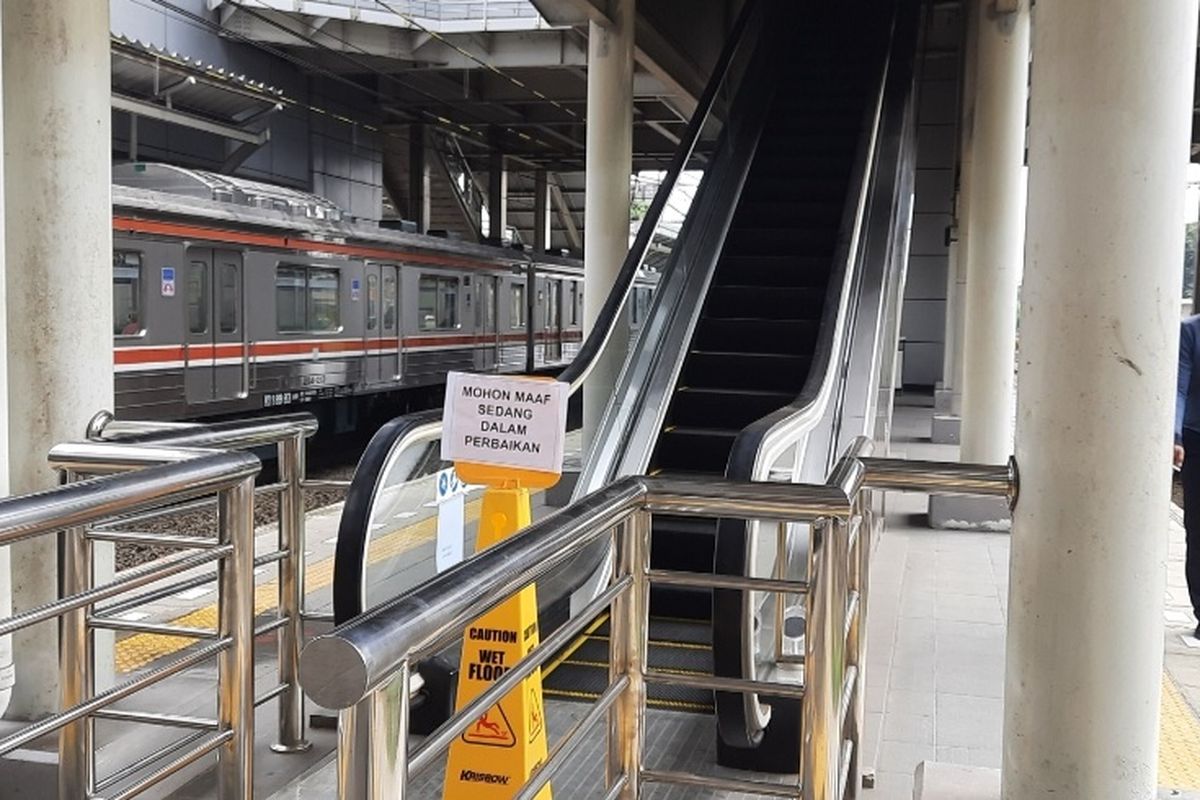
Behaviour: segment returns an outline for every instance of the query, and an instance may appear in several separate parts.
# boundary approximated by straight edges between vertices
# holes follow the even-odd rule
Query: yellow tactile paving
[[[115,650],[116,669],[122,673],[136,669],[194,644],[196,640],[187,637],[140,633],[123,638],[116,643]],[[436,534],[437,518],[436,514],[380,537],[374,538],[368,550],[368,563],[375,563],[410,550],[431,539]],[[171,620],[171,624],[212,630],[216,628],[218,620],[217,604],[211,604]],[[307,591],[314,591],[331,585],[333,576],[333,557],[311,563],[305,571],[305,586]],[[273,579],[256,586],[254,604],[256,616],[276,606],[278,595],[278,581]],[[481,501],[477,499],[465,505],[465,513],[468,524],[478,519]]]
[[[1159,771],[1159,784],[1173,789],[1194,790],[1200,789],[1200,722],[1171,677],[1164,673],[1163,684]]]

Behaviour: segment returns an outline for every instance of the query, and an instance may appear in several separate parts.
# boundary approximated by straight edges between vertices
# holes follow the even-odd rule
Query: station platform
[[[868,800],[905,800],[922,796],[917,776],[922,765],[949,764],[978,768],[969,778],[980,800],[998,798],[1002,729],[1009,534],[931,530],[926,522],[927,500],[922,494],[888,496],[886,525],[872,563],[864,763],[875,784],[860,795]],[[1169,525],[1170,553],[1164,641],[1165,664],[1160,767],[1161,796],[1200,800],[1200,645],[1191,635],[1196,623],[1190,612],[1184,580],[1181,511],[1174,507]],[[257,796],[285,800],[327,799],[336,795],[335,734],[330,728],[310,727],[311,749],[303,754],[273,754],[274,702],[259,707],[255,761]],[[734,778],[738,773],[716,767],[714,722],[708,715],[651,709],[647,713],[647,767]],[[401,525],[374,540],[368,560],[380,592],[399,592],[430,575],[436,531],[436,507],[422,501]],[[331,609],[332,561],[341,506],[333,506],[307,515],[306,609],[317,614]],[[932,400],[924,395],[900,397],[894,419],[893,455],[915,459],[956,460],[956,446],[931,444]],[[214,673],[213,667],[195,668],[137,697],[137,707],[182,715],[211,714]],[[553,784],[561,799],[599,796],[603,783],[603,732],[597,728]],[[195,589],[138,609],[141,620],[186,625],[209,625],[216,613],[215,592]],[[114,648],[120,676],[132,676],[193,643],[185,639],[137,634],[119,638]],[[132,735],[113,722],[98,723],[98,767],[103,775],[110,765],[130,764],[159,745],[151,734]],[[198,765],[152,789],[148,797],[201,800],[217,797],[212,775]],[[547,697],[546,712],[551,743],[585,714],[585,704]],[[642,794],[655,798],[741,798],[749,795],[652,785]],[[272,636],[259,637],[255,667],[262,685],[271,685],[275,668]],[[277,589],[273,570],[263,569],[256,579],[256,610],[272,609]],[[429,768],[411,787],[418,798],[440,798],[442,768]],[[42,749],[32,748],[22,756],[30,774],[51,769],[54,741]],[[478,495],[469,491],[465,504],[468,553],[478,515]],[[258,534],[258,550],[270,550],[274,533],[270,525]],[[537,517],[551,511],[540,494],[534,502]],[[17,789],[16,798],[44,796]],[[958,793],[955,800],[973,800],[975,795]],[[324,627],[309,623],[309,636]],[[309,702],[307,714],[323,714]]]

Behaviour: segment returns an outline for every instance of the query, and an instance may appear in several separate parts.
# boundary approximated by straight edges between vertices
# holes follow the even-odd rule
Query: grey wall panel
[[[910,247],[910,258],[914,256],[945,256],[948,250],[946,243],[946,228],[951,224],[952,218],[950,214],[942,213],[918,213],[913,215],[912,232]]]
[[[926,387],[935,385],[941,379],[943,356],[943,342],[906,342],[902,378],[904,386],[917,386]]]
[[[905,300],[944,300],[946,293],[946,274],[948,267],[948,256],[917,256],[910,256],[905,291]]]
[[[911,341],[936,342],[942,342],[945,324],[945,300],[910,300],[906,302],[909,312],[904,317],[901,327],[901,335]]]
[[[929,212],[951,213],[953,209],[955,170],[948,168],[941,169],[920,169],[916,171],[914,206],[914,213]]]
[[[957,152],[958,126],[952,124],[943,124],[939,125],[922,125],[918,146],[917,169],[941,169],[954,170],[956,166]]]

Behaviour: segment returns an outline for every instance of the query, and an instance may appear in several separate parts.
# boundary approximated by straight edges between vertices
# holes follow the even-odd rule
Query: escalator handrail
[[[388,474],[387,465],[410,447],[431,442],[441,437],[441,409],[396,416],[373,435],[355,469],[340,518],[335,547],[332,590],[335,623],[340,624],[366,611],[366,570],[368,559],[371,514],[382,487],[381,479]]]
[[[656,192],[595,323],[582,344],[576,357],[558,378],[569,384],[572,394],[580,387],[594,368],[621,319],[623,309],[632,291],[638,274],[647,256],[674,187],[690,161],[706,125],[716,106],[721,87],[725,86],[754,12],[763,4],[755,0],[748,0],[743,7],[728,36],[710,78],[684,131],[668,168]]]

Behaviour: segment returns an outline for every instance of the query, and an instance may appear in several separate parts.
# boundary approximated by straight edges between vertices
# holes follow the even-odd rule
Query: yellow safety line
[[[649,698],[646,702],[649,707],[673,710],[682,710],[708,713],[714,709],[712,705],[688,702]],[[584,692],[571,690],[544,688],[542,693],[546,696],[586,700],[594,700],[600,697],[599,693]]]
[[[115,647],[115,661],[118,672],[128,672],[146,665],[160,658],[180,651],[196,643],[196,639],[180,636],[138,633],[119,640]],[[372,564],[401,554],[415,548],[434,537],[437,527],[437,515],[433,514],[424,519],[379,537],[374,536],[368,549],[367,563]],[[218,606],[212,603],[172,620],[170,624],[214,630],[218,622]],[[329,557],[308,566],[305,572],[305,591],[314,591],[329,586],[333,579],[333,558]],[[278,605],[278,581],[276,577],[255,587],[254,612],[256,616]],[[482,499],[476,499],[465,506],[465,520],[468,524],[478,519]]]
[[[1193,790],[1200,789],[1200,721],[1169,674],[1164,673],[1160,730],[1159,784],[1170,789]]]
[[[582,646],[591,635],[609,618],[609,614],[606,612],[601,615],[590,625],[552,661],[543,669],[542,676],[544,680]]]
[[[674,642],[659,640],[649,640],[648,645],[655,646],[706,651],[712,649],[711,645],[699,644],[680,642]],[[606,635],[594,634],[590,638],[602,641],[606,641],[610,638]]]
[[[672,674],[712,677],[712,673],[696,670],[679,668],[661,667],[653,667],[654,671]],[[600,662],[588,660],[568,660],[563,663],[568,665],[607,669],[609,666],[608,662]]]

